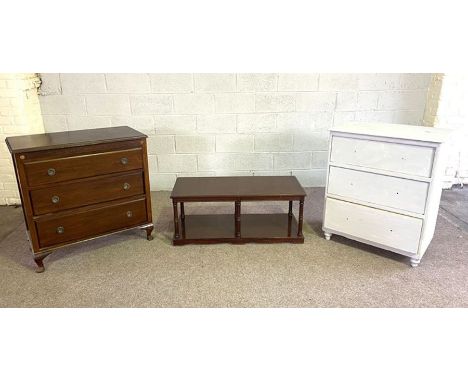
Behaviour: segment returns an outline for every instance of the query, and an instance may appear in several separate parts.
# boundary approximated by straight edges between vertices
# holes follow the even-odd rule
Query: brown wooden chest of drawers
[[[138,228],[145,229],[148,241],[152,239],[151,234],[153,230],[146,140],[147,136],[133,129],[124,126],[119,127],[33,135],[6,138],[6,142],[12,156],[21,197],[27,230],[38,272],[44,271],[43,259],[55,249],[89,239],[129,229]]]

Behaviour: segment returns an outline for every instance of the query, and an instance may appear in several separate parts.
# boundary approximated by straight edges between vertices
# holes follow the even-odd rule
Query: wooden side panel
[[[434,165],[434,177],[429,191],[426,210],[423,233],[421,243],[421,247],[419,251],[419,256],[422,257],[427,249],[433,237],[435,230],[439,209],[442,190],[442,179],[444,174],[445,166],[447,162],[448,148],[445,144],[441,144],[437,149]]]
[[[147,197],[146,198],[147,218],[148,222],[152,222],[152,212],[151,195],[151,191],[149,173],[149,168],[147,150],[147,142],[145,138],[141,140],[143,159],[142,163],[143,165],[144,187],[145,193]]]

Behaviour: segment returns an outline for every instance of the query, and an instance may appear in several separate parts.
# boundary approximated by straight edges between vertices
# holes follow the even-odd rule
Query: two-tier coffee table
[[[294,176],[247,176],[243,177],[183,177],[177,178],[171,196],[174,214],[174,245],[195,244],[230,243],[239,244],[252,242],[263,243],[303,243],[304,239],[302,231],[303,221],[303,210],[306,193]],[[185,215],[184,202],[234,202],[234,214]],[[242,201],[289,201],[289,213],[271,214],[241,214],[241,205]],[[294,200],[299,201],[299,214],[297,222],[292,211]],[[180,203],[180,217],[178,211],[178,203]]]

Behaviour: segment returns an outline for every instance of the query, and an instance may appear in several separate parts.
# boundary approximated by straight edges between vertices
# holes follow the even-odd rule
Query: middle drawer
[[[144,193],[144,180],[142,172],[137,172],[93,178],[88,180],[75,181],[59,184],[54,186],[36,190],[30,192],[31,199],[34,215],[39,215],[78,207],[142,194]]]
[[[420,214],[424,214],[429,185],[427,182],[413,180],[355,170],[332,166],[329,167],[329,180],[327,192],[334,195],[354,199],[360,201]]]

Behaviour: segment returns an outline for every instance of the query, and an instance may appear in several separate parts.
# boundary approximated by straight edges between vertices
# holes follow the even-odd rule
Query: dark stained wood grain
[[[25,168],[29,186],[34,186],[55,183],[73,179],[83,178],[105,174],[114,173],[138,169],[143,168],[143,160],[142,151],[139,147],[134,149],[106,152],[80,156],[65,157],[51,160],[25,162]]]
[[[128,127],[119,127],[6,138],[6,142],[11,152],[20,193],[26,226],[38,272],[44,272],[43,260],[53,250],[102,236],[130,229],[139,228],[146,230],[146,238],[151,241],[153,226],[151,212],[151,202],[146,140],[146,136]]]
[[[170,198],[177,199],[182,199],[189,201],[203,200],[207,198],[214,200],[235,200],[240,198],[244,200],[298,200],[307,195],[295,176],[243,176],[239,177],[178,177],[175,184]]]
[[[34,214],[38,215],[65,210],[82,206],[144,194],[144,179],[141,171],[82,179],[57,184],[50,187],[32,190],[30,193]]]
[[[240,244],[252,242],[263,243],[276,243],[280,242],[303,243],[304,239],[302,234],[303,204],[306,193],[295,177],[291,176],[281,176],[249,177],[178,177],[171,195],[174,215],[174,245],[227,243]],[[234,215],[186,215],[184,211],[179,220],[177,204],[183,204],[191,201],[201,202],[224,201],[234,201]],[[242,215],[241,201],[263,201],[266,200],[289,201],[289,209],[287,214],[250,214]],[[299,225],[292,213],[292,200],[300,200]]]
[[[88,146],[113,141],[113,142],[140,139],[145,139],[147,136],[127,126],[118,126],[120,127],[101,128],[95,129],[39,134],[9,137],[5,139],[11,153],[22,152],[42,151],[50,149],[67,148],[75,146]]]
[[[46,247],[57,244],[70,242],[85,238],[89,236],[103,233],[124,227],[137,225],[146,222],[147,218],[145,200],[144,198],[138,201],[133,201],[116,204],[105,207],[99,207],[85,212],[77,213],[72,213],[47,220],[36,222],[40,245]]]
[[[187,215],[185,219],[185,224],[181,221],[183,236],[178,240],[174,241],[174,245],[195,244],[205,244],[228,243],[234,244],[253,243],[303,243],[305,238],[291,236],[291,232],[295,232],[297,228],[297,223],[295,217],[289,217],[288,214],[246,214],[242,215],[242,223],[241,236],[237,238],[233,222],[233,215],[227,214],[219,214],[215,215]]]

